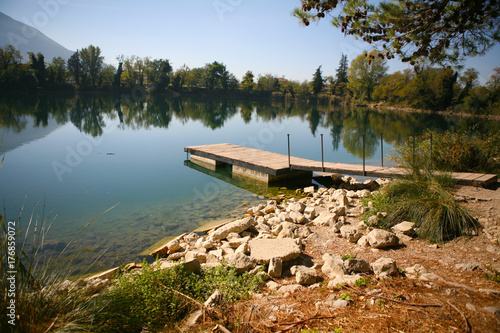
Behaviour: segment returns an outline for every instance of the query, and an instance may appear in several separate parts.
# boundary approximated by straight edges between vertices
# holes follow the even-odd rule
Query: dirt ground
[[[460,238],[437,246],[424,241],[414,239],[405,242],[404,246],[396,249],[382,250],[361,247],[337,236],[326,227],[313,229],[321,235],[320,241],[306,242],[302,257],[292,264],[323,264],[321,256],[325,253],[349,254],[371,262],[381,257],[394,258],[399,269],[419,264],[438,277],[425,281],[418,276],[409,276],[403,273],[398,276],[384,279],[373,275],[365,275],[368,279],[365,286],[328,289],[326,282],[315,288],[307,288],[303,291],[287,294],[282,294],[267,290],[247,301],[241,302],[225,310],[217,320],[205,320],[196,332],[224,332],[224,328],[215,328],[218,323],[232,332],[446,332],[500,332],[500,283],[487,279],[485,274],[493,274],[491,269],[500,270],[500,188],[497,182],[494,188],[488,189],[465,186],[456,188],[455,197],[466,207],[472,210],[482,226],[480,233],[472,238]],[[345,299],[349,304],[345,307],[323,306],[339,299]],[[294,276],[285,276],[275,281],[281,284],[295,284]],[[328,247],[323,244],[329,239],[335,239]],[[357,217],[348,217],[353,222]],[[463,267],[456,267],[460,264],[468,264]]]

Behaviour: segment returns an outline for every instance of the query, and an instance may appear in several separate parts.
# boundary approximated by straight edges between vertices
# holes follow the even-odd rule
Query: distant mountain
[[[51,39],[35,28],[13,19],[5,14],[0,12],[0,48],[10,44],[14,45],[21,53],[24,62],[28,62],[28,56],[27,52],[42,53],[44,56],[46,63],[50,63],[53,58],[59,56],[65,59],[69,59],[74,52],[67,49],[58,43]]]

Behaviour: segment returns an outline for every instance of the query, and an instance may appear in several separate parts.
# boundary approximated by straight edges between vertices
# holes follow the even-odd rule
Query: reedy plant
[[[472,216],[470,211],[458,204],[453,195],[448,192],[454,184],[451,175],[444,171],[435,170],[433,160],[430,154],[430,141],[424,138],[415,143],[415,149],[413,149],[413,140],[409,140],[402,145],[396,147],[396,155],[391,158],[397,162],[399,166],[405,168],[407,173],[400,178],[389,183],[381,189],[381,195],[375,198],[377,202],[374,206],[380,211],[385,210],[389,215],[379,223],[382,227],[389,228],[400,222],[407,220],[414,222],[418,232],[418,236],[433,242],[442,242],[456,237],[475,234],[480,226],[477,220]]]

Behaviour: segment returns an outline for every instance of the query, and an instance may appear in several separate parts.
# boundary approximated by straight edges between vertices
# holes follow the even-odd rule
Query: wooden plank
[[[400,176],[408,173],[408,170],[402,168],[365,165],[364,171],[362,165],[330,162],[322,162],[290,156],[290,163],[287,155],[224,143],[194,146],[187,146],[183,150],[193,155],[212,159],[221,162],[265,173],[274,176],[283,175],[290,173],[294,170],[317,171],[325,171],[338,173],[359,174],[363,175],[363,170],[367,175],[378,176]],[[460,183],[469,184],[473,185],[477,184],[481,185],[493,183],[498,179],[497,175],[488,175],[477,173],[452,173],[452,178]]]

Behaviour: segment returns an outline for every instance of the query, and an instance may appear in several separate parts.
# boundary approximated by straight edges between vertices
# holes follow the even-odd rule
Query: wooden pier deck
[[[290,156],[290,164],[288,155],[276,153],[224,143],[216,144],[184,147],[184,151],[191,155],[191,161],[215,168],[224,165],[231,165],[233,173],[270,183],[286,178],[301,177],[310,177],[313,171],[320,171],[353,175],[362,175],[378,177],[396,177],[405,174],[406,170],[402,168],[373,166],[365,165],[364,170],[362,165],[327,162],[316,161]],[[498,180],[497,174],[465,173],[453,172],[452,177],[459,184],[486,187]]]

